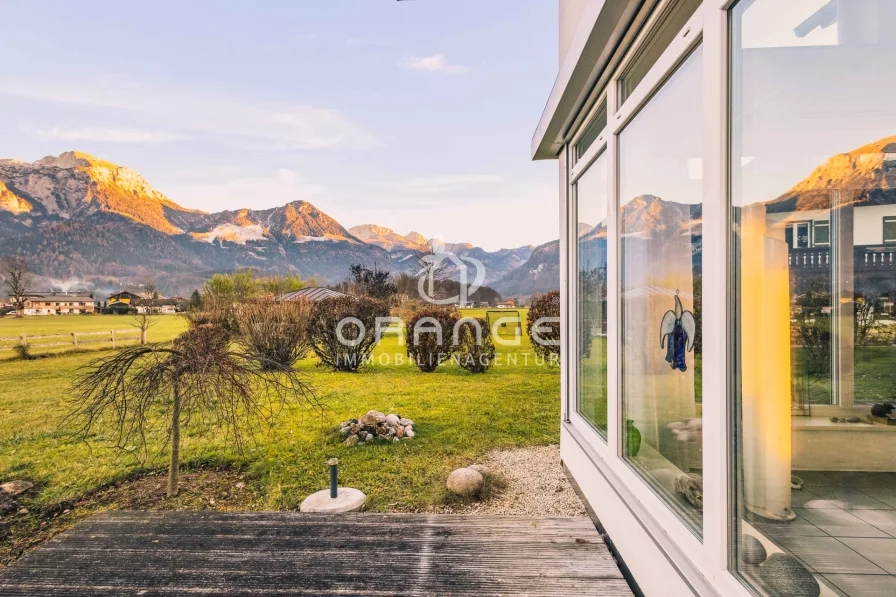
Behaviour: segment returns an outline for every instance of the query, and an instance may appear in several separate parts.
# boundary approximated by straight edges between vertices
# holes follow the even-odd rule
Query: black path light
[[[300,506],[300,511],[308,513],[338,513],[353,512],[361,509],[366,501],[366,495],[358,489],[347,487],[338,487],[338,471],[339,459],[334,457],[326,461],[329,471],[329,488],[317,492],[307,497]]]
[[[330,458],[328,462],[330,474],[330,498],[335,500],[338,496],[338,465],[339,461],[338,458]]]

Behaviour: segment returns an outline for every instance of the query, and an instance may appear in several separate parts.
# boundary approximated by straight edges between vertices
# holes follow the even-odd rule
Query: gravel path
[[[492,515],[573,516],[587,516],[586,510],[561,469],[559,445],[545,446],[515,450],[490,452],[481,463],[506,481],[506,487],[485,501],[453,506],[450,511],[458,513]]]

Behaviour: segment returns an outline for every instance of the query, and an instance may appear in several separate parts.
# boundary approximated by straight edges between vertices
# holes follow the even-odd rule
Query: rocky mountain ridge
[[[68,152],[29,163],[8,159],[0,160],[0,254],[28,255],[40,275],[55,279],[74,278],[136,281],[155,277],[170,292],[189,292],[213,272],[248,267],[270,272],[297,272],[306,277],[316,276],[320,281],[338,282],[345,278],[351,263],[378,265],[396,272],[416,273],[416,256],[430,241],[415,231],[404,237],[380,226],[355,227],[351,231],[307,201],[295,201],[274,209],[245,209],[208,213],[180,206],[132,170],[80,152]],[[487,271],[486,283],[491,282],[523,264],[533,251],[531,246],[490,252],[466,243],[447,243],[439,249],[482,261]]]

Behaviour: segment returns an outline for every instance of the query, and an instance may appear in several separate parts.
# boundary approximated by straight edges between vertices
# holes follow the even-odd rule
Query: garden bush
[[[534,300],[529,311],[526,329],[536,355],[548,360],[557,361],[560,355],[560,291],[552,291]],[[538,330],[536,335],[536,325]]]
[[[453,328],[459,316],[454,312],[443,309],[430,309],[420,311],[406,326],[406,344],[408,356],[414,360],[420,370],[424,372],[433,372],[438,365],[450,359],[454,354],[455,350],[452,342]],[[416,339],[414,331],[419,322],[420,329]]]
[[[466,318],[477,322],[481,331],[481,339],[477,333],[476,326],[470,321],[462,321],[458,331],[458,340],[456,348],[456,358],[459,366],[473,373],[485,373],[493,363],[496,350],[491,336],[491,332],[485,319],[481,318]]]
[[[308,339],[314,352],[323,365],[338,371],[355,372],[371,354],[376,345],[376,317],[389,317],[389,308],[386,304],[367,297],[345,297],[328,298],[316,303],[312,311],[308,331]],[[354,322],[347,322],[341,328],[342,337],[349,345],[339,340],[340,322],[348,318],[355,318],[361,322],[363,330]]]
[[[308,330],[312,307],[306,300],[290,301],[267,299],[260,299],[241,305],[236,317],[240,333],[249,352],[267,370],[285,370],[291,368],[295,362],[305,357],[309,351]]]

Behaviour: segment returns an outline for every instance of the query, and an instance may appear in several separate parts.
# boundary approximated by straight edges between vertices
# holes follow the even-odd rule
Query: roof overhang
[[[533,159],[555,159],[568,139],[574,119],[588,100],[594,86],[613,57],[629,26],[646,0],[592,0],[587,5],[582,15],[581,21],[572,40],[532,140],[531,150]]]

